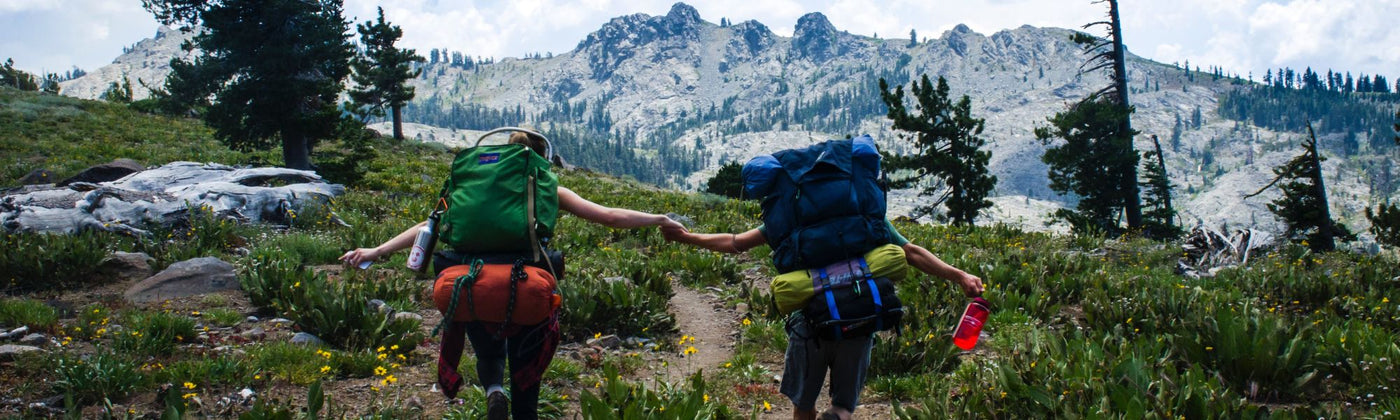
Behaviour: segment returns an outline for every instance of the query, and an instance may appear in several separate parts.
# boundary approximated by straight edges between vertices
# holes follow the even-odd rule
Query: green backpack
[[[557,176],[551,172],[549,159],[540,156],[524,145],[512,144],[480,146],[481,141],[492,134],[514,131],[540,135],[525,129],[506,127],[493,130],[481,136],[475,145],[458,153],[452,163],[450,176],[445,182],[441,197],[446,207],[439,226],[441,240],[455,252],[469,255],[492,254],[518,254],[533,255],[533,261],[540,261],[543,246],[552,237],[558,214]],[[554,153],[551,144],[548,155]]]

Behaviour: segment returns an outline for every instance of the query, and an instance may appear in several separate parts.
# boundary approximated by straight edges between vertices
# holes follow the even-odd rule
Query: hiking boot
[[[499,391],[489,393],[487,397],[487,413],[486,418],[489,420],[509,420],[509,401],[503,392]]]

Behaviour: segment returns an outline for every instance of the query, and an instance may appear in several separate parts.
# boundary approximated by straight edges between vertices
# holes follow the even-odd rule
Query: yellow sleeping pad
[[[774,278],[771,284],[771,290],[774,301],[781,313],[789,313],[804,307],[809,299],[813,296],[814,284],[813,278],[820,276],[818,268],[784,273]],[[902,247],[890,244],[875,248],[864,255],[864,259],[873,277],[885,277],[897,283],[906,277],[908,267]],[[832,265],[837,266],[846,265],[847,261]]]

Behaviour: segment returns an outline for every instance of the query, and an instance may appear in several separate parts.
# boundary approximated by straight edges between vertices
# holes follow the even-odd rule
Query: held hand
[[[661,231],[664,238],[668,241],[685,243],[684,239],[690,235],[690,234],[684,227],[677,224],[677,226],[661,226]]]
[[[981,279],[978,277],[970,274],[966,274],[956,282],[963,290],[964,294],[968,297],[976,297],[981,296],[985,289]]]
[[[673,231],[688,232],[684,225],[674,220],[669,218],[665,218],[662,222],[657,225],[663,232]]]
[[[351,266],[356,266],[365,261],[372,261],[376,259],[380,256],[378,251],[373,248],[359,248],[346,253],[338,259]]]

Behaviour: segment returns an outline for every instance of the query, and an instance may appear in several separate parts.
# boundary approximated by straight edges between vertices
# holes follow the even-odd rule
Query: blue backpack
[[[872,138],[866,135],[853,139],[828,141],[805,148],[786,150],[752,159],[742,169],[745,196],[760,199],[766,238],[772,252],[772,260],[779,272],[816,268],[862,256],[868,251],[891,242],[886,222],[886,192],[881,177],[879,153]]]

